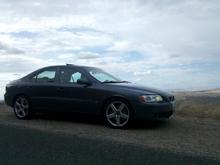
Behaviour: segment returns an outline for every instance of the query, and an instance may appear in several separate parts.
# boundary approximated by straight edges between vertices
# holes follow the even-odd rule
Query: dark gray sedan
[[[43,112],[50,111],[76,112],[102,115],[109,126],[116,128],[122,128],[127,127],[130,122],[135,118],[144,118],[148,119],[157,118],[168,118],[173,114],[174,110],[175,100],[174,96],[164,92],[146,87],[138,86],[126,81],[122,81],[107,73],[100,69],[93,67],[78,66],[70,64],[67,65],[53,66],[46,67],[38,70],[20,79],[7,84],[6,88],[5,99],[6,104],[12,107],[17,118],[22,119],[27,119],[33,116],[34,112],[39,111]]]

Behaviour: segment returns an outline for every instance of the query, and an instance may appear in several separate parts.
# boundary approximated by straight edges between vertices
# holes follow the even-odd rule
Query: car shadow
[[[143,120],[138,120],[132,121],[134,122],[130,125],[129,129],[133,130],[132,129],[138,130],[136,129],[148,129],[146,130],[155,129],[160,129],[172,126],[172,121],[168,119],[156,119],[152,120],[148,119],[145,120],[141,119]]]
[[[87,114],[70,113],[62,113],[58,112],[56,113],[52,112],[54,113],[37,113],[34,118],[37,119],[44,120],[57,121],[68,122],[77,123],[94,124],[99,125],[103,125],[104,123],[103,119],[100,116]]]
[[[39,113],[33,118],[37,120],[41,120],[58,121],[75,123],[90,124],[97,125],[105,127],[107,127],[103,118],[101,117],[103,116],[85,114],[71,113],[62,113],[58,112],[60,113]],[[130,130],[136,129],[134,130],[141,129],[156,129],[168,127],[171,125],[171,121],[166,119],[162,120],[151,120],[147,119],[149,120],[135,120],[130,124],[128,128],[125,129]]]

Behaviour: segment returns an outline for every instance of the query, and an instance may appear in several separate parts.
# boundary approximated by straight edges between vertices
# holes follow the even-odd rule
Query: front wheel
[[[110,127],[117,128],[123,128],[127,127],[131,120],[132,116],[132,112],[131,108],[127,102],[121,99],[115,99],[108,102],[105,107],[105,112],[104,116],[107,123]]]
[[[29,101],[26,97],[22,96],[18,96],[15,100],[14,103],[14,107],[13,107],[15,115],[18,119],[29,119],[32,115],[32,113],[30,109],[30,105]]]

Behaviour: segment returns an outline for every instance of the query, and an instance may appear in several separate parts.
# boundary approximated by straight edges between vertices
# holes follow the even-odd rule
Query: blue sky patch
[[[9,34],[12,36],[18,38],[33,38],[38,36],[38,33],[27,31],[21,31],[19,32],[13,32]]]
[[[65,32],[66,31],[75,33],[76,32],[92,32],[101,33],[105,33],[107,32],[100,31],[92,28],[86,27],[61,27],[56,29],[58,30],[56,31]]]
[[[144,60],[145,57],[146,59],[146,55],[142,55],[142,54],[136,51],[130,51],[128,52],[127,52],[122,56],[124,60],[128,62],[137,61]]]

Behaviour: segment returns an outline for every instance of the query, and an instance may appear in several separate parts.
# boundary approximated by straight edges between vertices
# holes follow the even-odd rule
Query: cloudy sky
[[[220,87],[220,0],[214,0],[107,0],[71,0],[21,0],[17,1],[13,0],[0,0],[0,98],[4,90],[4,85],[9,81],[17,78],[38,68],[48,65],[70,63],[84,65],[90,65],[100,67],[124,79],[138,83],[160,88],[165,89],[203,89]]]

